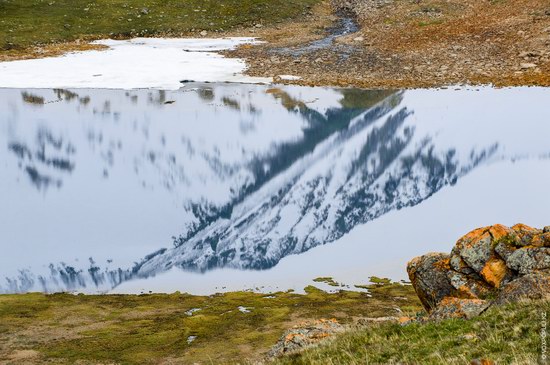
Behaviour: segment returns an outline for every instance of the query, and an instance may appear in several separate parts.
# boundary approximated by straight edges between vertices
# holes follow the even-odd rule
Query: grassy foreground
[[[19,50],[34,46],[80,39],[95,39],[109,37],[176,35],[202,31],[225,31],[237,26],[252,26],[256,24],[271,24],[294,18],[301,15],[320,0],[138,0],[0,0],[0,51]]]
[[[342,323],[353,323],[358,317],[398,316],[396,308],[411,315],[420,310],[420,304],[411,286],[392,283],[387,285],[373,284],[369,288],[370,293],[345,291],[331,294],[312,287],[306,288],[306,296],[284,291],[269,295],[246,292],[237,292],[207,296],[194,296],[186,294],[156,295],[86,295],[54,294],[0,295],[0,364],[22,363],[31,364],[48,362],[58,364],[195,364],[224,364],[245,363],[262,358],[288,327],[307,319],[336,318]]]
[[[500,307],[492,307],[481,316],[468,321],[455,319],[437,323],[401,325],[387,323],[353,331],[337,337],[334,341],[293,356],[280,359],[273,365],[300,364],[339,365],[370,364],[469,364],[473,360],[489,359],[498,364],[546,364],[550,362],[539,362],[542,351],[542,343],[541,330],[546,327],[544,319],[550,314],[550,302],[526,302]]]

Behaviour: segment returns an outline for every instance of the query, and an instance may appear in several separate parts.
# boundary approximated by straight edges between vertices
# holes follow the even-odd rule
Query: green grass
[[[532,302],[530,303],[518,303],[501,307],[493,307],[481,316],[468,321],[462,320],[447,320],[436,323],[401,325],[388,323],[357,330],[344,334],[325,344],[308,350],[300,354],[278,360],[274,365],[299,364],[339,365],[372,364],[468,364],[474,359],[491,359],[497,364],[536,364],[541,352],[541,331],[543,313],[550,314],[550,302]]]
[[[108,37],[118,37],[168,35],[179,35],[201,30],[214,31],[225,31],[237,26],[251,26],[258,23],[267,24],[279,22],[300,16],[320,0],[135,0],[0,0],[0,50],[23,49],[28,47],[79,39],[94,39]]]
[[[412,287],[393,284],[374,286],[369,294],[347,291],[330,294],[311,286],[306,288],[306,296],[285,291],[269,295],[246,292],[237,292],[207,296],[195,296],[186,294],[120,295],[74,295],[66,294],[46,295],[40,294],[0,295],[0,359],[8,359],[21,350],[33,350],[39,353],[34,363],[50,362],[57,364],[91,363],[156,364],[175,359],[184,364],[202,363],[227,364],[238,363],[246,359],[257,359],[262,357],[286,330],[298,321],[325,318],[336,318],[342,323],[351,323],[354,318],[395,315],[395,307],[412,314],[421,308]],[[248,314],[238,310],[239,305],[250,309]],[[189,336],[197,336],[193,342],[188,343]],[[201,310],[190,313],[195,307]]]

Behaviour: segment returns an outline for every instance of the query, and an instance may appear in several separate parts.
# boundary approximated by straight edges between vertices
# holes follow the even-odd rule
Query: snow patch
[[[57,57],[13,61],[0,63],[0,87],[7,88],[91,88],[130,89],[147,88],[173,90],[179,89],[182,85],[181,81],[187,80],[207,82],[270,83],[272,78],[251,77],[243,75],[247,65],[242,59],[227,58],[215,52],[232,49],[243,44],[257,43],[254,38],[234,37],[230,38],[196,39],[139,38],[127,40],[100,40],[92,43],[108,46],[108,50],[99,50],[75,52]]]
[[[296,81],[301,79],[301,77],[300,76],[290,75],[281,75],[277,76],[282,80],[287,81]]]

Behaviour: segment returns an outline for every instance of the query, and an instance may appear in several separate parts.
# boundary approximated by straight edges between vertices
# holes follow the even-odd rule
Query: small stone
[[[467,333],[459,338],[467,341],[474,341],[479,339],[479,337],[474,333]]]
[[[535,63],[522,63],[518,66],[520,66],[522,70],[527,70],[532,68],[536,68],[537,66],[537,64]]]
[[[143,15],[148,15],[149,13],[149,9],[145,7],[141,9],[140,13]]]
[[[258,24],[255,25],[256,28],[262,28],[263,26],[263,25],[258,23]]]
[[[268,357],[272,358],[287,354],[291,354],[302,350],[333,336],[337,333],[344,331],[345,328],[334,319],[322,319],[311,322],[304,322],[297,325],[285,332],[278,342],[268,353]]]
[[[356,37],[353,39],[355,42],[362,42],[364,41],[364,37],[360,36]]]
[[[204,37],[205,36],[207,36],[208,32],[205,30],[204,30],[200,32],[200,35]]]

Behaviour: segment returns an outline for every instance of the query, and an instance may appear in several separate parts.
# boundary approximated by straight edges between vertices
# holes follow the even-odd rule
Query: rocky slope
[[[331,33],[334,26],[322,11],[317,12],[316,21],[308,21],[312,26],[290,35],[285,29],[275,30],[266,29],[258,35],[270,43],[256,47],[240,49],[231,53],[246,59],[251,66],[249,72],[253,75],[269,76],[290,74],[301,76],[301,80],[292,82],[310,85],[328,84],[345,86],[350,85],[366,87],[428,87],[457,84],[536,85],[550,85],[550,8],[546,0],[492,1],[459,0],[447,1],[340,0],[330,1],[338,13],[355,18],[360,29],[356,32],[335,39],[331,46],[298,55],[292,53],[280,54],[280,48],[291,46],[301,48],[309,42],[312,34],[319,38]],[[319,30],[319,21],[323,21],[324,32]]]

